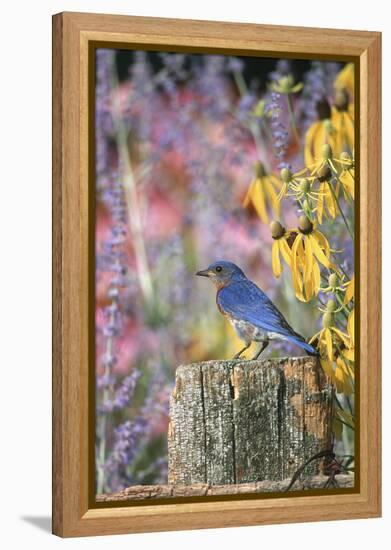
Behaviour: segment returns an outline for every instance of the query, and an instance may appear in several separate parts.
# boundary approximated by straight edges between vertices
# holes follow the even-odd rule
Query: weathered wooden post
[[[315,357],[299,358],[271,359],[251,361],[210,361],[177,367],[176,384],[170,403],[170,422],[168,436],[169,467],[168,482],[173,485],[202,483],[211,485],[244,483],[265,480],[280,481],[291,477],[298,468],[314,454],[332,448],[332,427],[333,389]],[[308,475],[313,475],[323,468],[318,461],[310,464],[304,472]]]

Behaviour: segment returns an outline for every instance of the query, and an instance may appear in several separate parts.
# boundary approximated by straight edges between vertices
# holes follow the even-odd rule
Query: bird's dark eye
[[[215,272],[221,272],[222,271],[222,267],[221,266],[217,266],[215,270],[217,271]]]

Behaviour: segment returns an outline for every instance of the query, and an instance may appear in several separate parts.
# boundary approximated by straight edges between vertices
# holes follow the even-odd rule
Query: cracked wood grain
[[[252,361],[212,361],[177,367],[176,384],[170,403],[170,420],[168,438],[169,466],[168,483],[189,485],[197,483],[214,485],[247,483],[265,480],[278,481],[288,478],[309,458],[316,453],[331,448],[332,438],[333,388],[318,364],[316,358],[301,357],[297,358],[271,359]],[[310,476],[323,471],[323,462],[313,462],[305,470],[305,475]]]
[[[286,479],[281,481],[262,481],[238,484],[218,485],[210,485],[201,483],[192,485],[139,485],[131,486],[117,493],[97,495],[96,500],[100,502],[139,500],[153,500],[183,497],[216,496],[243,494],[256,494],[278,492],[282,492],[286,491],[291,479]],[[318,475],[296,481],[291,491],[298,491],[314,489],[323,489],[329,477],[322,475]],[[339,474],[334,477],[338,488],[350,488],[354,487],[354,475]]]

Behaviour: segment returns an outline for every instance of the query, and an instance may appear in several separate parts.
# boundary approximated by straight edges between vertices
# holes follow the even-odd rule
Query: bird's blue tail
[[[298,335],[297,337],[293,336],[290,336],[286,338],[291,341],[293,343],[299,346],[306,351],[308,355],[313,356],[319,356],[319,352],[311,345],[309,344],[302,338]]]

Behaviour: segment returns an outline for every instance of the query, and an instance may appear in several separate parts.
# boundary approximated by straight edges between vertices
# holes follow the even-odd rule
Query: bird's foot
[[[258,352],[257,352],[251,360],[255,360],[258,359],[263,352],[269,344],[269,340],[266,340],[262,342],[262,345]]]
[[[245,347],[238,352],[233,358],[233,360],[241,358],[242,353],[247,350],[250,347],[251,343],[250,341],[249,343],[247,343]]]

